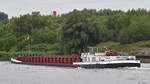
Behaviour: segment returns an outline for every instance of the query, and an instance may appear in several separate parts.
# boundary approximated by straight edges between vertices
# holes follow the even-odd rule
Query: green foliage
[[[6,13],[2,12],[0,12],[0,21],[7,19],[8,19],[8,15]]]
[[[80,11],[78,10],[73,10],[72,12],[60,15],[55,17],[50,15],[42,15],[38,12],[33,12],[29,14],[22,15],[18,17],[14,17],[10,19],[8,19],[8,15],[2,12],[0,12],[0,51],[9,52],[14,52],[16,54],[10,53],[13,55],[18,55],[24,52],[24,54],[28,55],[29,50],[31,54],[36,54],[37,52],[41,52],[37,55],[40,55],[44,53],[59,54],[65,54],[80,53],[87,49],[90,46],[106,46],[109,48],[119,49],[124,48],[129,48],[139,46],[149,46],[150,44],[150,43],[143,44],[145,43],[144,41],[150,40],[150,11],[144,10],[146,9],[129,10],[126,12],[120,10],[102,9],[104,10],[88,9],[84,9]],[[140,41],[142,45],[134,44],[135,42],[137,43]]]
[[[0,51],[9,51],[11,48],[17,41],[15,37],[15,36],[10,33],[7,34],[0,38]]]
[[[57,37],[56,39],[58,33],[51,29],[47,27],[39,29],[34,29],[32,32],[32,37],[34,38],[33,41],[34,39],[34,44],[43,43],[48,43],[52,44],[56,42],[57,41]]]
[[[87,23],[89,23],[89,21],[87,17],[85,16],[87,15],[81,15],[83,14],[79,12],[81,11],[75,10],[67,17],[67,19],[65,21],[62,31],[63,38],[62,38],[65,51],[63,52],[71,54],[72,53],[77,53],[81,52],[84,48],[86,48],[88,44],[89,37],[88,32],[89,34],[88,27]]]
[[[29,14],[24,15],[19,17],[19,18],[16,17],[12,18],[8,24],[8,28],[12,30],[10,31],[18,37],[22,35],[23,35],[27,34],[32,35],[32,30],[36,29],[40,29],[44,27],[48,27],[48,25],[51,29],[51,27],[50,23],[51,24],[50,18],[47,16],[41,16],[39,12],[33,12],[31,15]]]
[[[131,22],[129,26],[127,27],[129,28],[123,29],[120,33],[120,43],[124,44],[129,43],[130,43],[146,40],[150,40],[150,34],[149,36],[150,32],[150,22],[149,24],[150,20],[150,15],[145,15],[141,16],[136,16],[131,19]]]
[[[13,51],[17,50],[18,51],[23,50],[23,48],[24,48],[30,44],[34,44],[47,43],[52,44],[58,41],[58,38],[57,38],[59,34],[57,30],[58,30],[59,26],[56,22],[57,18],[56,19],[53,17],[47,16],[43,16],[39,14],[41,13],[37,12],[33,12],[32,14],[27,14],[19,17],[15,17],[11,19],[9,23],[7,25],[8,32],[14,35],[17,40],[17,44],[14,44],[14,45],[11,50]]]

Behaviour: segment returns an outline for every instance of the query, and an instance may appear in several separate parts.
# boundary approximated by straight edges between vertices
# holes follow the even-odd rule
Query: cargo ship
[[[110,68],[127,67],[140,67],[141,65],[139,60],[136,60],[136,57],[133,55],[136,53],[132,52],[114,52],[108,51],[98,52],[98,47],[97,49],[96,47],[97,51],[95,52],[94,53],[94,48],[89,48],[93,51],[87,52],[86,52],[79,54],[67,55],[69,56],[61,55],[49,55],[33,56],[20,56],[12,57],[11,60],[12,63],[21,64],[38,65],[51,66],[68,67],[74,67],[91,68]]]

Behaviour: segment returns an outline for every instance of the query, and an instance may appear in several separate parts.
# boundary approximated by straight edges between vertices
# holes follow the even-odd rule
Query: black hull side
[[[101,64],[87,65],[82,66],[85,68],[113,68],[126,67],[141,67],[140,63],[116,63],[112,64]]]
[[[76,67],[87,68],[113,68],[126,67],[139,67],[142,65],[139,63],[121,63],[107,64],[98,64],[84,65],[80,65],[66,64],[57,64],[43,63],[21,63],[13,62],[11,63],[20,64],[33,65],[46,66],[50,66],[63,67],[71,67],[78,68]]]

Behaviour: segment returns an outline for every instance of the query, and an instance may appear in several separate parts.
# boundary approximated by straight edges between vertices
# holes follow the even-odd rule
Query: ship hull
[[[78,68],[76,67],[87,68],[112,68],[127,67],[140,67],[141,66],[140,63],[112,63],[98,64],[64,64],[50,63],[38,63],[24,62],[20,62],[16,60],[15,62],[15,60],[11,60],[12,63],[19,64],[34,65],[45,66],[49,66],[64,67],[71,67]]]
[[[140,64],[138,63],[116,63],[118,64],[115,63],[113,64],[100,64],[86,65],[80,65],[84,68],[113,68],[126,67],[140,67]]]

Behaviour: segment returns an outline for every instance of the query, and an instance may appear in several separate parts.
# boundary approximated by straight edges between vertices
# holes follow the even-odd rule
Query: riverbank
[[[130,44],[125,44],[123,45],[119,43],[115,42],[107,42],[98,44],[94,47],[104,47],[104,46],[108,48],[109,49],[115,50],[118,51],[124,50],[124,52],[132,50],[130,49],[133,48],[139,48],[146,47],[150,47],[150,41],[141,41],[139,42],[138,42]],[[40,52],[36,51],[32,52],[27,51],[15,52],[10,52],[0,51],[0,61],[9,61],[12,56],[16,56],[20,55],[23,56],[28,56],[33,55],[31,56],[35,55],[34,56],[44,55],[51,54],[55,54],[55,52],[51,53],[53,52]],[[141,56],[137,58],[143,61],[142,62],[150,63],[150,57],[146,57],[146,58]]]
[[[125,51],[129,51],[133,48],[139,48],[146,47],[150,47],[150,40],[148,41],[140,41],[135,43],[129,44],[121,44],[118,42],[108,42],[97,44],[96,47],[104,47],[104,46],[108,48],[109,49],[115,50],[118,51],[124,50]]]
[[[33,52],[29,51],[31,52],[27,51],[15,52],[9,52],[1,51],[0,54],[0,61],[10,61],[10,58],[14,56],[38,56],[43,55],[56,54],[53,52],[36,52],[38,51],[34,52],[36,51]]]

